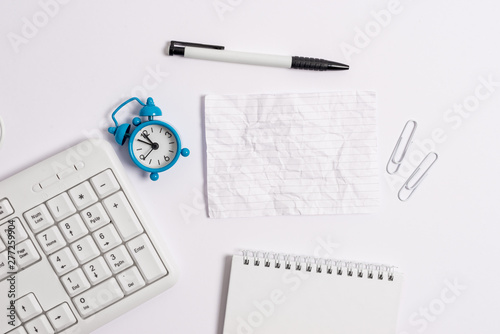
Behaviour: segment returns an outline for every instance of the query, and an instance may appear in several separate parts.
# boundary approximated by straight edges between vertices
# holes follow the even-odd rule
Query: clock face
[[[153,124],[146,123],[143,127],[139,129],[133,140],[131,149],[138,162],[145,167],[152,169],[162,169],[174,161],[178,150],[178,141],[172,130],[165,126],[157,123]]]

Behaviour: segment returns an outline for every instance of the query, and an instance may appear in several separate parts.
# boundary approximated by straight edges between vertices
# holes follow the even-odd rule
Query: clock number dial
[[[178,144],[176,138],[170,129],[160,124],[152,124],[141,130],[135,137],[132,143],[132,148],[134,156],[141,165],[153,169],[160,169],[165,167],[173,161],[178,148]]]

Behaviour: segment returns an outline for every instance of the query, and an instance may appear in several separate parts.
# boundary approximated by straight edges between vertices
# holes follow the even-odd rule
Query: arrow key
[[[67,303],[64,303],[48,311],[46,314],[48,318],[54,329],[58,332],[65,329],[70,326],[76,323],[76,319],[70,308]]]
[[[64,274],[72,270],[78,266],[78,263],[74,256],[68,247],[67,247],[48,257],[53,266],[56,272],[59,276]]]
[[[92,261],[87,263],[82,267],[85,273],[92,285],[97,284],[110,277],[112,274],[110,270],[103,257],[102,256]]]
[[[68,242],[72,242],[83,236],[89,232],[85,225],[80,215],[76,214],[59,223],[59,227]]]
[[[29,334],[53,334],[55,333],[46,316],[42,315],[25,324],[24,326],[28,333]]]
[[[121,243],[121,239],[113,224],[109,224],[104,227],[94,232],[93,236],[95,240],[102,252],[106,251],[113,248]]]
[[[25,322],[33,317],[42,313],[42,309],[38,302],[33,293],[29,293],[16,301],[16,310],[21,321]]]

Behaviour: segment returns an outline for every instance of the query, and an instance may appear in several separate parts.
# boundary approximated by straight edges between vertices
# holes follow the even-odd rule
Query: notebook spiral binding
[[[369,263],[356,262],[331,259],[318,258],[307,256],[301,256],[289,254],[243,250],[243,264],[247,265],[262,266],[272,268],[281,268],[283,265],[286,270],[292,270],[292,264],[295,266],[294,270],[304,270],[307,272],[312,272],[330,274],[353,276],[360,278],[366,277],[368,279],[372,279],[375,277],[379,280],[383,280],[394,281],[394,267],[385,265]]]

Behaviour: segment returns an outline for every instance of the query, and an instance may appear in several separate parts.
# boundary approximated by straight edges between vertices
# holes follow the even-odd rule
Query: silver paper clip
[[[405,125],[401,133],[388,162],[386,167],[386,171],[391,175],[397,172],[408,150],[411,143],[412,143],[412,139],[417,128],[417,122],[413,120],[409,120]],[[405,133],[410,126],[412,126],[411,132],[407,140],[404,148],[399,159],[395,160],[395,157],[398,151],[402,141]],[[396,166],[392,172],[390,166]]]
[[[427,175],[428,171],[437,160],[438,158],[438,154],[434,152],[430,152],[422,161],[415,170],[406,181],[400,190],[399,189],[398,196],[399,200],[404,201],[408,200],[412,196],[413,192],[417,189],[420,184]],[[428,167],[424,167],[423,171],[416,181],[413,180],[425,164]],[[429,159],[430,163],[426,163]],[[406,193],[406,196],[402,196]]]

